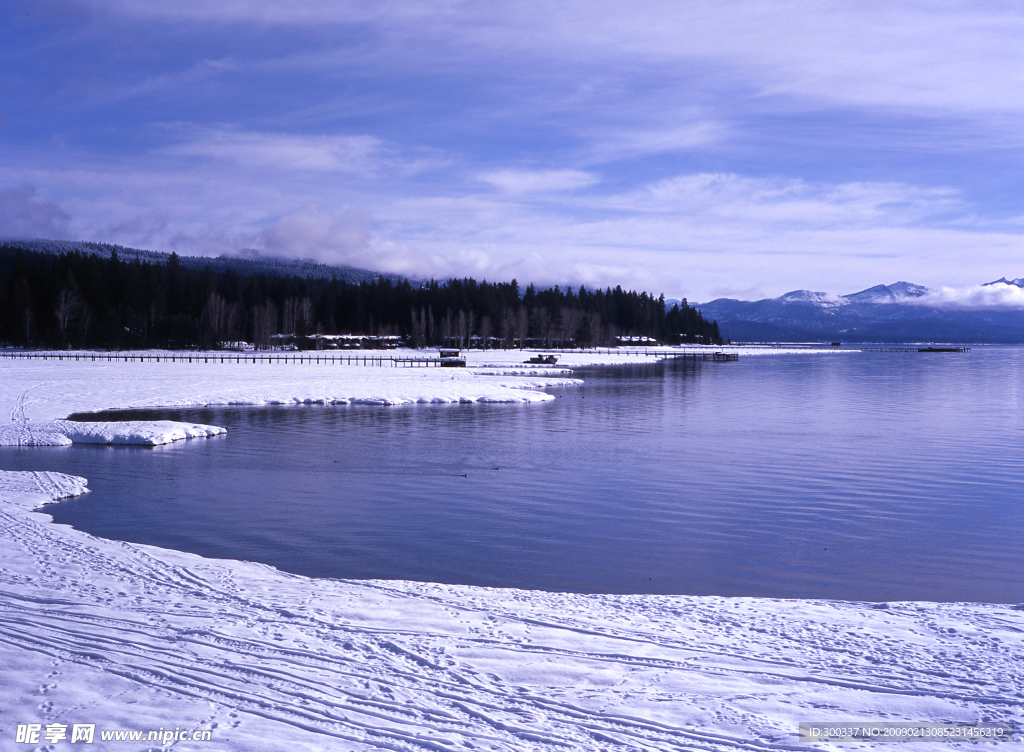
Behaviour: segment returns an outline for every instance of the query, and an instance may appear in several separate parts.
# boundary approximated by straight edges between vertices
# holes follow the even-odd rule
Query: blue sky
[[[756,299],[800,288],[846,293],[900,279],[933,286],[962,286],[1024,275],[1024,9],[1016,2],[795,2],[615,2],[387,2],[192,0],[13,0],[0,9],[0,235],[94,240],[192,255],[217,255],[252,248],[269,255],[307,257],[424,277],[464,276],[545,284],[620,285],[698,301],[724,296]]]

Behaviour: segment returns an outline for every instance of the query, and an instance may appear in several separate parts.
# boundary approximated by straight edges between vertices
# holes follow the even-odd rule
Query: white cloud
[[[380,139],[368,135],[346,136],[316,136],[226,131],[204,132],[195,139],[165,148],[165,152],[172,155],[204,157],[229,161],[244,167],[271,168],[277,170],[312,172],[337,172],[363,174],[373,173],[380,168],[386,157]]]
[[[1024,289],[1015,285],[1001,284],[984,284],[962,287],[942,287],[918,298],[909,299],[905,302],[916,305],[944,308],[975,309],[1024,309]]]
[[[607,161],[625,159],[645,155],[689,151],[715,144],[720,144],[735,133],[735,129],[723,122],[706,117],[695,117],[688,113],[661,113],[651,113],[651,120],[658,119],[662,121],[661,126],[638,127],[633,123],[617,126],[604,124],[599,131],[584,127],[580,131],[593,143],[589,157],[595,161]]]
[[[1024,232],[1005,215],[1019,214],[1020,115],[1024,109],[1024,6],[990,0],[645,0],[632,4],[602,0],[527,0],[506,5],[475,0],[221,0],[61,0],[60,9],[77,2],[97,12],[53,20],[43,48],[38,28],[12,49],[13,73],[14,125],[0,173],[0,185],[36,185],[46,201],[23,191],[0,195],[0,219],[23,234],[67,235],[182,252],[218,253],[245,247],[424,276],[467,275],[551,283],[624,284],[699,300],[725,288],[772,296],[799,287],[845,292],[899,277],[930,286],[959,286],[1024,272],[1007,266],[1024,256]],[[97,80],[97,94],[83,95],[74,81]]]
[[[28,184],[15,188],[0,189],[0,236],[7,238],[37,238],[62,239],[67,237],[70,215],[55,203],[36,198],[36,188]]]
[[[993,279],[1013,271],[1005,269],[1006,258],[1024,257],[1024,236],[970,222],[970,206],[953,190],[892,183],[821,183],[783,179],[753,179],[731,174],[695,174],[659,182],[648,189],[615,196],[585,194],[567,211],[557,211],[553,202],[525,203],[500,196],[410,197],[381,206],[375,213],[381,233],[420,251],[423,267],[459,275],[459,262],[473,258],[472,269],[492,279],[515,277],[544,284],[632,285],[674,297],[704,300],[743,290],[750,297],[772,297],[799,287],[843,293],[899,278],[930,286]]]
[[[490,184],[507,193],[520,194],[570,191],[599,183],[599,178],[592,173],[575,170],[550,170],[534,171],[506,169],[484,173],[479,176],[480,180]]]
[[[773,297],[798,287],[847,293],[899,278],[936,288],[945,285],[962,286],[1024,273],[1008,261],[1024,258],[1024,234],[975,221],[971,205],[954,190],[893,183],[831,183],[781,178],[752,178],[730,173],[681,174],[638,190],[628,186],[615,196],[604,183],[588,191],[519,194],[496,191],[472,181],[458,186],[428,181],[396,187],[338,173],[338,179],[310,180],[308,171],[280,172],[280,179],[258,179],[231,159],[217,159],[196,168],[172,160],[172,170],[154,162],[132,172],[110,164],[101,169],[34,168],[29,170],[0,165],[0,184],[35,184],[69,213],[67,236],[182,253],[215,255],[253,246],[268,255],[310,258],[420,277],[464,276],[545,284],[631,287],[696,301],[722,296]]]
[[[453,0],[402,0],[398,2],[358,0],[342,3],[331,0],[292,0],[286,4],[268,0],[221,0],[212,3],[205,0],[80,0],[81,4],[99,11],[118,13],[134,17],[229,22],[245,22],[282,25],[315,25],[339,23],[362,23],[390,18],[409,20],[428,17],[454,10],[460,3]]]
[[[372,239],[366,227],[368,217],[354,210],[345,211],[339,217],[318,204],[310,204],[279,219],[256,234],[252,243],[269,255],[286,258],[312,258],[327,263],[366,266],[369,259],[366,252]]]
[[[787,178],[752,178],[730,173],[699,173],[678,176],[658,182],[640,191],[611,199],[608,205],[640,213],[667,213],[704,216],[759,225],[766,231],[775,231],[781,226],[797,226],[805,228],[835,228],[854,225],[869,227],[913,224],[927,218],[938,218],[964,214],[965,203],[954,189],[942,187],[925,187],[897,183],[857,182],[834,184]]]
[[[330,0],[295,0],[286,4],[270,0],[81,0],[94,9],[139,18],[287,26],[356,25],[374,29],[400,55],[417,57],[421,65],[449,65],[454,60],[500,61],[506,65],[540,64],[549,73],[560,62],[570,71],[582,62],[614,64],[627,68],[646,65],[686,66],[706,75],[709,64],[749,83],[756,95],[783,95],[850,105],[893,108],[934,108],[954,112],[1022,112],[1024,101],[1017,94],[1024,83],[1024,11],[1019,4],[995,1],[957,2],[798,0],[648,0],[638,3],[535,0],[512,4],[450,0],[403,0],[341,3]]]

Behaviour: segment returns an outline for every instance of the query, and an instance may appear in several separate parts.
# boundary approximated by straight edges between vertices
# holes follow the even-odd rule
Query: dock
[[[293,355],[273,354],[159,354],[127,353],[29,352],[9,352],[0,352],[0,358],[11,359],[36,359],[60,361],[201,363],[303,364],[348,365],[371,367],[439,367],[445,365],[445,361],[441,358],[402,356],[391,356],[300,354]]]

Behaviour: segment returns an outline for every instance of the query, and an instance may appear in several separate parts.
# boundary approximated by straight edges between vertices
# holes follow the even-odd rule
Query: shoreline
[[[114,424],[103,422],[67,422],[69,414],[116,410],[249,405],[312,404],[351,404],[396,405],[415,403],[529,403],[553,400],[542,388],[583,383],[572,375],[573,369],[588,366],[652,363],[681,352],[720,352],[772,355],[827,353],[831,350],[761,350],[689,346],[685,348],[646,348],[642,350],[560,352],[558,366],[537,366],[523,362],[533,350],[467,351],[467,368],[387,368],[329,363],[280,363],[216,362],[231,357],[222,353],[151,351],[118,352],[117,358],[140,358],[132,361],[85,360],[92,351],[53,353],[54,357],[68,360],[0,359],[0,373],[38,374],[42,381],[27,381],[19,392],[13,392],[14,379],[0,386],[0,403],[10,406],[11,423],[0,424],[0,446],[59,446],[75,443],[155,445],[222,434],[223,427],[154,421]],[[120,383],[118,402],[109,405],[109,391],[96,393],[95,383],[104,373],[129,377]],[[38,396],[59,381],[65,392],[59,401]],[[196,363],[166,362],[172,356],[195,358]],[[395,350],[393,355],[407,357],[423,352]],[[172,373],[176,385],[168,387],[167,378]],[[83,360],[70,360],[71,355],[83,356]],[[163,358],[143,361],[142,356]]]

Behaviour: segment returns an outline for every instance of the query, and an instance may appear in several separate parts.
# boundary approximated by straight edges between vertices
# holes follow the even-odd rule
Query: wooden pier
[[[739,353],[728,353],[703,349],[695,350],[680,350],[667,347],[663,349],[653,348],[624,348],[620,349],[612,348],[561,349],[555,348],[543,350],[528,350],[524,352],[536,352],[566,354],[601,354],[633,356],[651,356],[666,360],[687,359],[722,362],[739,361]]]
[[[444,362],[439,358],[400,356],[391,356],[304,354],[289,355],[269,354],[209,354],[170,354],[63,352],[7,352],[0,352],[0,358],[11,359],[35,359],[59,361],[201,363],[303,364],[348,365],[371,367],[440,367]]]
[[[455,357],[424,357],[397,355],[329,354],[321,352],[306,352],[293,354],[224,352],[210,353],[167,352],[155,353],[133,352],[39,351],[9,351],[0,351],[0,359],[28,359],[54,361],[83,362],[227,363],[348,365],[370,367],[442,367],[454,365],[466,366],[466,359]],[[610,348],[609,354],[648,356],[674,360],[687,359],[720,362],[730,362],[739,360],[739,354],[716,351],[627,350],[619,351]],[[580,353],[580,350],[551,350],[542,352]]]
[[[854,350],[861,352],[904,352],[908,353],[915,352],[948,352],[965,353],[970,352],[970,348],[958,346],[950,347],[860,347],[850,344],[847,349]]]
[[[79,351],[8,351],[0,351],[0,359],[24,359],[66,362],[131,362],[227,364],[290,364],[341,365],[367,367],[403,367],[407,368],[467,366],[465,358],[446,354],[441,357],[423,357],[403,355],[373,355],[349,353],[298,352],[294,353],[192,352],[101,352]],[[722,362],[738,361],[739,354],[707,350],[687,350],[683,351],[634,349],[622,350],[608,349],[609,354],[651,356],[667,360],[686,360]],[[580,353],[580,350],[545,350],[544,353]]]

